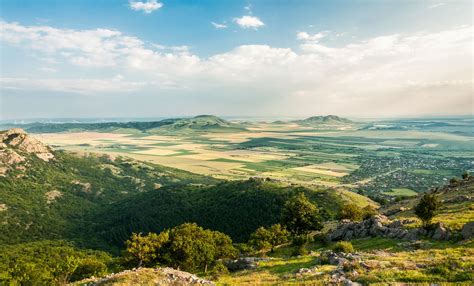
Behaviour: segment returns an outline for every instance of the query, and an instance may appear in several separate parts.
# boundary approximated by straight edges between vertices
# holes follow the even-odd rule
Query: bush
[[[309,251],[308,251],[306,247],[307,246],[306,242],[305,244],[299,245],[295,248],[292,254],[294,256],[298,256],[307,255]]]
[[[211,278],[212,276],[213,280],[217,280],[220,276],[229,274],[229,271],[222,261],[218,261],[214,266],[212,269],[211,274]]]
[[[436,210],[438,209],[440,204],[435,194],[425,193],[421,198],[419,202],[415,207],[415,213],[417,217],[421,219],[425,228],[428,227],[431,222],[432,219],[435,215]]]
[[[339,217],[341,220],[346,219],[348,219],[352,221],[358,221],[362,220],[363,216],[363,212],[361,208],[355,204],[354,203],[350,203],[345,205],[341,208],[341,209]]]
[[[362,209],[363,215],[363,219],[367,219],[370,218],[370,217],[378,214],[377,210],[374,206],[370,205],[368,205]]]
[[[334,252],[337,252],[350,253],[354,252],[354,250],[353,246],[351,242],[343,241],[339,241],[341,242],[337,242],[332,248]]]

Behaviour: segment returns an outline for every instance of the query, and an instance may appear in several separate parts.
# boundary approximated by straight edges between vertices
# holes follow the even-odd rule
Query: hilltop
[[[329,115],[325,116],[314,116],[301,120],[293,121],[301,125],[309,126],[316,125],[324,124],[328,125],[349,124],[354,123],[354,122],[348,119],[344,118],[334,115]]]
[[[163,131],[172,132],[181,131],[179,132],[194,131],[217,132],[224,132],[241,131],[246,130],[239,125],[225,120],[216,116],[210,115],[200,115],[190,118],[184,118],[175,120],[172,124],[168,124],[155,128],[146,131],[153,133],[159,133]]]

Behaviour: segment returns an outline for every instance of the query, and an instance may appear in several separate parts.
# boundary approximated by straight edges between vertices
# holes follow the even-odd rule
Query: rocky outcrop
[[[50,149],[39,141],[27,135],[25,131],[19,128],[14,128],[6,131],[0,132],[0,176],[5,176],[8,171],[14,169],[21,170],[25,169],[25,164],[27,160],[27,154],[32,154],[44,161],[49,161],[53,159],[54,155]]]
[[[474,221],[472,221],[465,224],[464,225],[461,232],[463,239],[470,239],[474,238]]]
[[[340,223],[333,231],[328,234],[328,240],[332,241],[347,240],[368,237],[382,237],[413,240],[417,238],[416,233],[402,228],[404,221],[390,221],[385,215],[375,215],[361,222],[353,222],[345,220]]]
[[[127,270],[117,273],[111,274],[101,278],[91,278],[76,282],[68,285],[87,285],[91,286],[106,285],[181,285],[216,285],[211,281],[202,279],[195,275],[187,272],[177,270],[167,267],[165,268],[142,268]]]

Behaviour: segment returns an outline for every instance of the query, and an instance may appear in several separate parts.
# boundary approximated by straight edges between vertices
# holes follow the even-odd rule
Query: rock
[[[434,229],[432,233],[431,238],[435,240],[447,240],[450,238],[450,234],[448,230],[445,228],[443,224],[439,222],[435,224]]]
[[[470,239],[474,237],[474,221],[473,221],[466,223],[462,228],[461,234],[464,239]]]
[[[327,238],[331,241],[346,240],[368,237],[379,237],[377,236],[399,239],[416,239],[416,234],[410,234],[408,230],[404,229],[402,221],[390,221],[385,215],[375,215],[359,223],[343,221],[332,231],[328,234]]]
[[[260,261],[264,261],[269,259],[267,259],[254,257],[244,257],[233,260],[230,260],[224,261],[225,266],[227,267],[229,271],[233,271],[244,270],[253,269],[257,268],[257,262]]]
[[[62,196],[62,193],[56,190],[52,190],[54,191],[50,191],[46,193],[45,192],[45,196],[47,204],[50,204],[56,201],[56,199]]]
[[[359,286],[359,285],[361,286],[362,284],[355,282],[350,281],[352,280],[346,279],[341,283],[345,286]]]

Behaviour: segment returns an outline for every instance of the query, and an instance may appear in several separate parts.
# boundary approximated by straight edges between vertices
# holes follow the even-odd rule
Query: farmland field
[[[72,150],[80,153],[89,152],[108,154],[112,156],[126,156],[221,179],[243,179],[253,176],[267,177],[289,182],[334,187],[344,187],[360,192],[384,194],[389,197],[398,196],[409,196],[447,181],[453,176],[458,176],[465,170],[473,170],[472,152],[474,148],[474,139],[472,135],[448,130],[411,129],[389,130],[374,128],[364,128],[362,124],[352,124],[337,126],[309,127],[287,122],[278,124],[261,122],[243,123],[235,123],[248,128],[232,132],[191,131],[181,132],[158,131],[137,133],[124,129],[112,132],[93,132],[40,133],[34,136],[58,149]],[[409,185],[399,185],[410,181]]]

